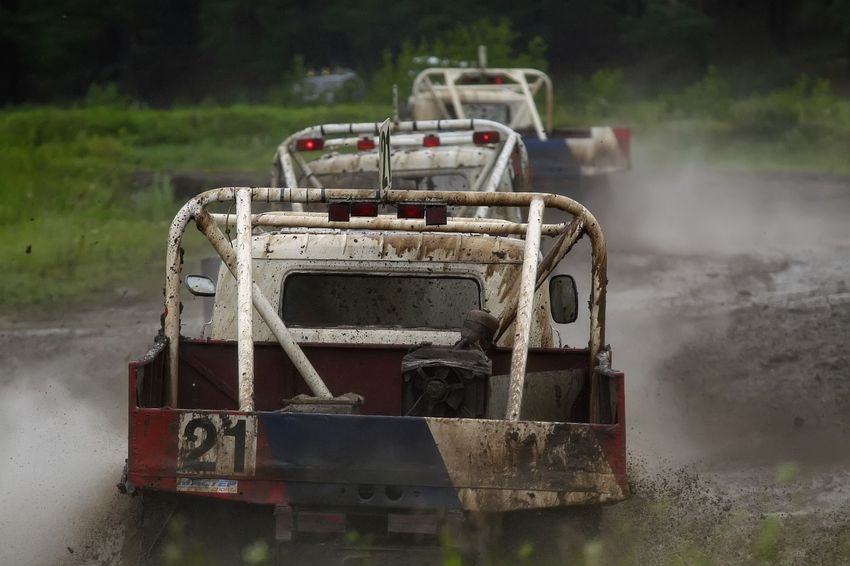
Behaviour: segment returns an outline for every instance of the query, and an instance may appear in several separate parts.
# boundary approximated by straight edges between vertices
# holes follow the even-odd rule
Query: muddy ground
[[[657,564],[837,564],[850,562],[850,288],[850,180],[830,177],[650,170],[634,171],[614,183],[611,200],[596,207],[610,245],[607,341],[614,347],[614,365],[626,372],[629,453],[635,496],[628,502],[605,509],[601,539],[583,550],[588,563]],[[0,480],[0,564],[123,564],[139,504],[115,490],[126,452],[126,362],[144,353],[158,326],[160,303],[156,291],[146,291],[132,298],[105,295],[103,303],[69,311],[61,309],[27,317],[0,315]]]

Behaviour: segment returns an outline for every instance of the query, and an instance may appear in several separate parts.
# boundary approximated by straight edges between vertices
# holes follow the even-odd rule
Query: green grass
[[[0,310],[116,297],[130,289],[150,289],[161,281],[167,226],[178,205],[171,197],[167,177],[178,173],[247,172],[265,174],[278,143],[297,129],[323,122],[378,121],[389,115],[390,107],[371,105],[284,108],[265,106],[204,107],[157,110],[111,106],[67,109],[43,107],[1,110],[0,120],[0,255],[11,268],[0,281]],[[629,93],[617,71],[609,71],[560,95],[556,122],[561,125],[626,124],[633,128],[633,158],[637,168],[649,166],[671,167],[699,165],[732,170],[766,170],[850,173],[845,148],[850,147],[850,101],[835,98],[823,82],[801,79],[795,87],[763,95],[735,99],[714,74],[680,93],[640,101]],[[152,186],[138,186],[138,179],[153,179]]]
[[[384,119],[390,110],[380,106],[350,106],[302,108],[242,107],[161,111],[144,109],[97,108],[83,109],[40,108],[3,111],[0,115],[0,238],[0,254],[7,266],[7,275],[0,280],[0,306],[1,310],[102,299],[115,300],[127,291],[150,290],[161,284],[168,226],[179,205],[171,197],[167,176],[180,172],[267,172],[275,146],[293,131],[317,123]],[[133,181],[139,171],[154,179],[152,186],[136,187]]]

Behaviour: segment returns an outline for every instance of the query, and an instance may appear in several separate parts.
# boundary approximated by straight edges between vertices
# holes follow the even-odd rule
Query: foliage
[[[831,121],[838,117],[839,107],[837,100],[832,93],[829,81],[823,80],[814,80],[802,75],[793,87],[761,97],[751,97],[736,103],[733,109],[733,117],[734,131],[741,135],[769,137],[802,134],[818,135],[825,129],[829,128]]]
[[[709,38],[714,26],[713,20],[700,10],[684,0],[647,0],[644,14],[640,17],[625,18],[623,22],[626,40],[647,54],[659,59],[680,60],[688,60],[701,63],[707,59]]]
[[[371,88],[372,100],[386,100],[386,86],[407,77],[410,58],[400,57],[405,42],[414,46],[412,56],[474,63],[477,44],[488,44],[491,64],[515,63],[554,71],[590,73],[600,68],[625,68],[644,77],[647,87],[700,76],[711,63],[732,72],[731,66],[744,65],[750,56],[784,63],[766,72],[788,77],[782,67],[793,59],[775,56],[777,42],[799,54],[814,48],[823,50],[823,57],[806,59],[804,64],[787,64],[792,77],[805,70],[836,78],[846,63],[846,39],[850,29],[850,2],[844,0],[754,3],[723,0],[583,0],[499,3],[465,0],[445,4],[436,12],[432,4],[403,0],[389,3],[378,0],[283,3],[271,0],[242,3],[231,0],[197,0],[190,2],[115,0],[105,5],[88,0],[73,3],[47,0],[40,2],[13,2],[0,10],[0,44],[3,48],[0,100],[4,103],[67,103],[87,97],[92,101],[101,99],[103,85],[117,84],[117,93],[156,107],[212,101],[219,103],[284,102],[293,77],[303,79],[303,69],[350,68],[366,79],[389,68],[381,53],[392,52],[394,77],[384,77],[383,86]],[[759,65],[751,75],[756,83],[766,70]],[[775,88],[775,78],[765,82]]]
[[[382,53],[382,65],[373,76],[370,88],[370,100],[376,102],[387,100],[393,84],[398,85],[400,96],[405,94],[416,74],[427,67],[438,66],[477,66],[478,46],[487,46],[487,64],[491,67],[528,67],[546,70],[546,43],[541,37],[535,36],[529,42],[525,51],[516,54],[511,46],[516,43],[519,36],[513,29],[510,21],[504,18],[495,23],[487,19],[482,19],[469,24],[457,24],[431,42],[422,37],[416,45],[409,39],[403,41],[397,54],[386,48]]]
[[[131,98],[119,92],[118,86],[114,82],[102,83],[92,83],[86,92],[83,102],[83,106],[88,107],[105,107],[128,108],[135,104]]]
[[[568,84],[566,93],[561,97],[572,99],[572,104],[589,119],[602,119],[610,117],[620,110],[630,97],[623,70],[603,68],[595,71],[588,80],[577,79]]]
[[[728,82],[721,77],[716,67],[712,65],[708,67],[704,76],[697,82],[685,88],[683,92],[677,95],[670,96],[667,100],[668,110],[671,114],[689,117],[695,117],[699,116],[720,119],[728,118],[731,112],[732,102],[731,90]]]

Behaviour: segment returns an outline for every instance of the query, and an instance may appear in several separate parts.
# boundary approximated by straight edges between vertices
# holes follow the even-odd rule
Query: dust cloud
[[[713,564],[748,563],[768,549],[771,563],[835,563],[846,560],[850,528],[846,438],[850,430],[850,362],[845,345],[850,342],[850,232],[845,221],[850,215],[850,184],[846,179],[824,176],[719,172],[691,167],[678,170],[638,169],[618,179],[594,210],[601,222],[609,243],[609,286],[606,341],[612,343],[614,366],[626,372],[627,442],[634,498],[606,511],[606,556],[617,563],[668,563],[672,556],[710,557]],[[782,535],[766,546],[764,541],[773,528]]]
[[[844,221],[850,202],[846,180],[829,178],[742,173],[722,173],[690,168],[677,171],[653,170],[634,171],[616,180],[599,212],[609,243],[608,341],[614,346],[615,365],[627,372],[630,445],[635,454],[650,461],[665,460],[680,464],[699,459],[706,447],[697,445],[688,430],[700,427],[707,403],[716,414],[745,408],[734,402],[724,407],[722,393],[748,382],[755,388],[768,385],[754,375],[749,381],[738,370],[753,365],[770,348],[785,349],[794,337],[783,331],[783,321],[753,337],[739,311],[759,305],[782,319],[782,309],[813,296],[839,294],[850,257],[850,237]],[[742,396],[756,404],[761,391]],[[750,411],[754,420],[765,416],[762,411]],[[707,365],[717,373],[709,375],[700,368]],[[703,436],[702,440],[714,445],[716,440]],[[725,350],[729,358],[716,359]],[[737,414],[735,423],[746,424]]]
[[[130,304],[68,315],[57,326],[35,321],[0,320],[0,356],[4,360],[0,372],[0,423],[2,427],[0,480],[0,564],[119,564],[125,519],[131,516],[132,499],[119,494],[115,486],[120,478],[126,456],[126,369],[128,360],[143,353],[155,330],[142,322],[142,314],[156,313],[159,306]]]
[[[89,532],[101,522],[108,492],[105,488],[115,483],[120,474],[126,439],[125,431],[102,412],[75,398],[64,384],[51,378],[65,374],[67,366],[46,365],[36,378],[18,379],[4,387],[0,410],[3,431],[2,452],[6,456],[0,463],[0,470],[3,510],[0,516],[0,564],[46,564],[56,562],[59,557],[81,551],[81,533]]]

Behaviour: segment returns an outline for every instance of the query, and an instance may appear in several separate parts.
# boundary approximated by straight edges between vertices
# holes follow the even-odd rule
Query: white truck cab
[[[511,305],[503,299],[519,281],[524,243],[521,239],[503,236],[485,237],[463,234],[315,230],[311,231],[286,230],[255,235],[252,246],[254,281],[266,296],[297,342],[349,344],[417,344],[452,345],[460,340],[463,314],[470,310],[484,310],[501,319]],[[218,340],[235,339],[237,326],[236,281],[223,267],[219,275],[210,338]],[[559,346],[553,333],[548,286],[541,286],[536,290],[529,345],[533,347]],[[274,341],[274,334],[261,319],[253,327],[254,341]],[[511,347],[514,334],[512,325],[496,341],[496,346]]]

